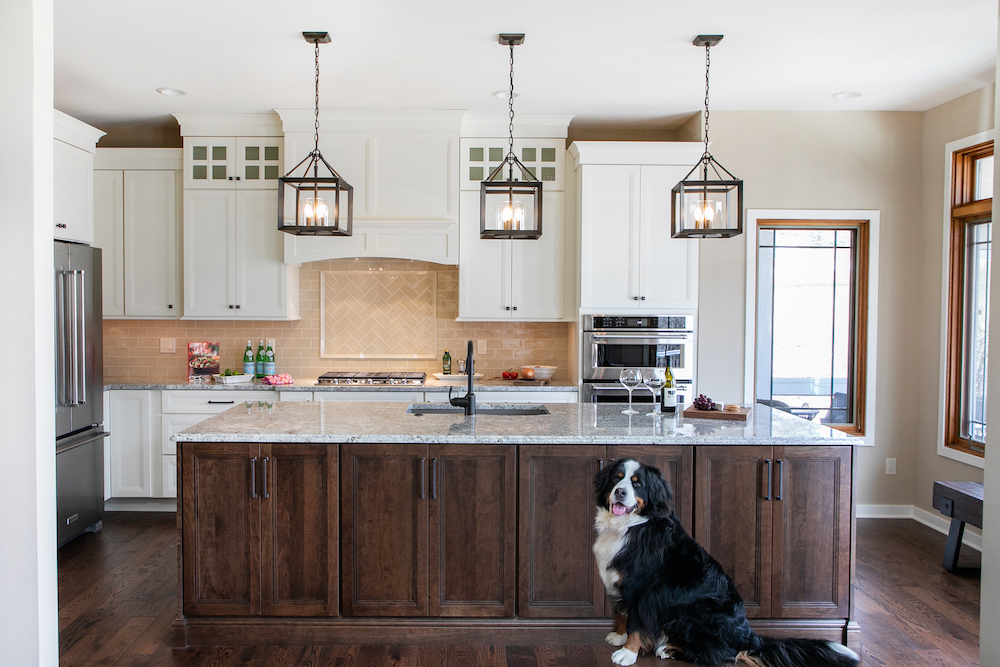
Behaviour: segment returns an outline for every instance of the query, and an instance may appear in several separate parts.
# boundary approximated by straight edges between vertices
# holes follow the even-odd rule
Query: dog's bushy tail
[[[758,648],[742,651],[737,656],[737,662],[752,667],[858,667],[861,658],[852,650],[843,645],[833,642],[821,640],[791,638],[787,639],[776,639],[758,636],[759,644]]]

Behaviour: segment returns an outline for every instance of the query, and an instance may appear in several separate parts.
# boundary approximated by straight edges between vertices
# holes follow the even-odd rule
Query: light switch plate
[[[171,354],[176,353],[176,338],[160,338],[160,353],[167,354]]]
[[[896,475],[896,458],[886,458],[886,475]]]

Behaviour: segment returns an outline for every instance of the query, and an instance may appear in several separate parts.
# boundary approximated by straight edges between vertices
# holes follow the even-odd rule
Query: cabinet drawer
[[[357,401],[418,403],[423,401],[423,391],[411,392],[390,392],[368,391],[317,391],[313,393],[313,401],[338,401],[342,402]]]
[[[306,402],[313,401],[313,393],[305,391],[278,391],[278,401],[285,401]]]
[[[235,406],[246,400],[274,400],[278,397],[273,392],[246,390],[163,390],[161,394],[161,412],[165,414],[172,413],[193,413],[216,414]]]

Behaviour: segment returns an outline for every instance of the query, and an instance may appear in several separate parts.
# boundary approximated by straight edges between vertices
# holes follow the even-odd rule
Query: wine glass
[[[661,414],[659,398],[658,397],[661,389],[665,384],[665,373],[664,369],[658,368],[649,368],[642,371],[643,383],[653,396],[653,408],[651,412],[646,414],[646,416],[658,416]]]
[[[619,382],[627,389],[629,396],[629,406],[627,410],[622,410],[622,414],[634,415],[639,413],[632,408],[632,393],[635,387],[642,382],[642,377],[640,369],[636,368],[623,368],[620,373]]]

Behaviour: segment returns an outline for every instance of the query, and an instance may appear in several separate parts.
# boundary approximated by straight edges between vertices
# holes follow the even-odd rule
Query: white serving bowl
[[[545,380],[551,379],[558,367],[557,366],[535,365],[530,365],[528,366],[523,366],[521,374],[523,377],[525,369],[532,369],[534,373],[534,379]]]

